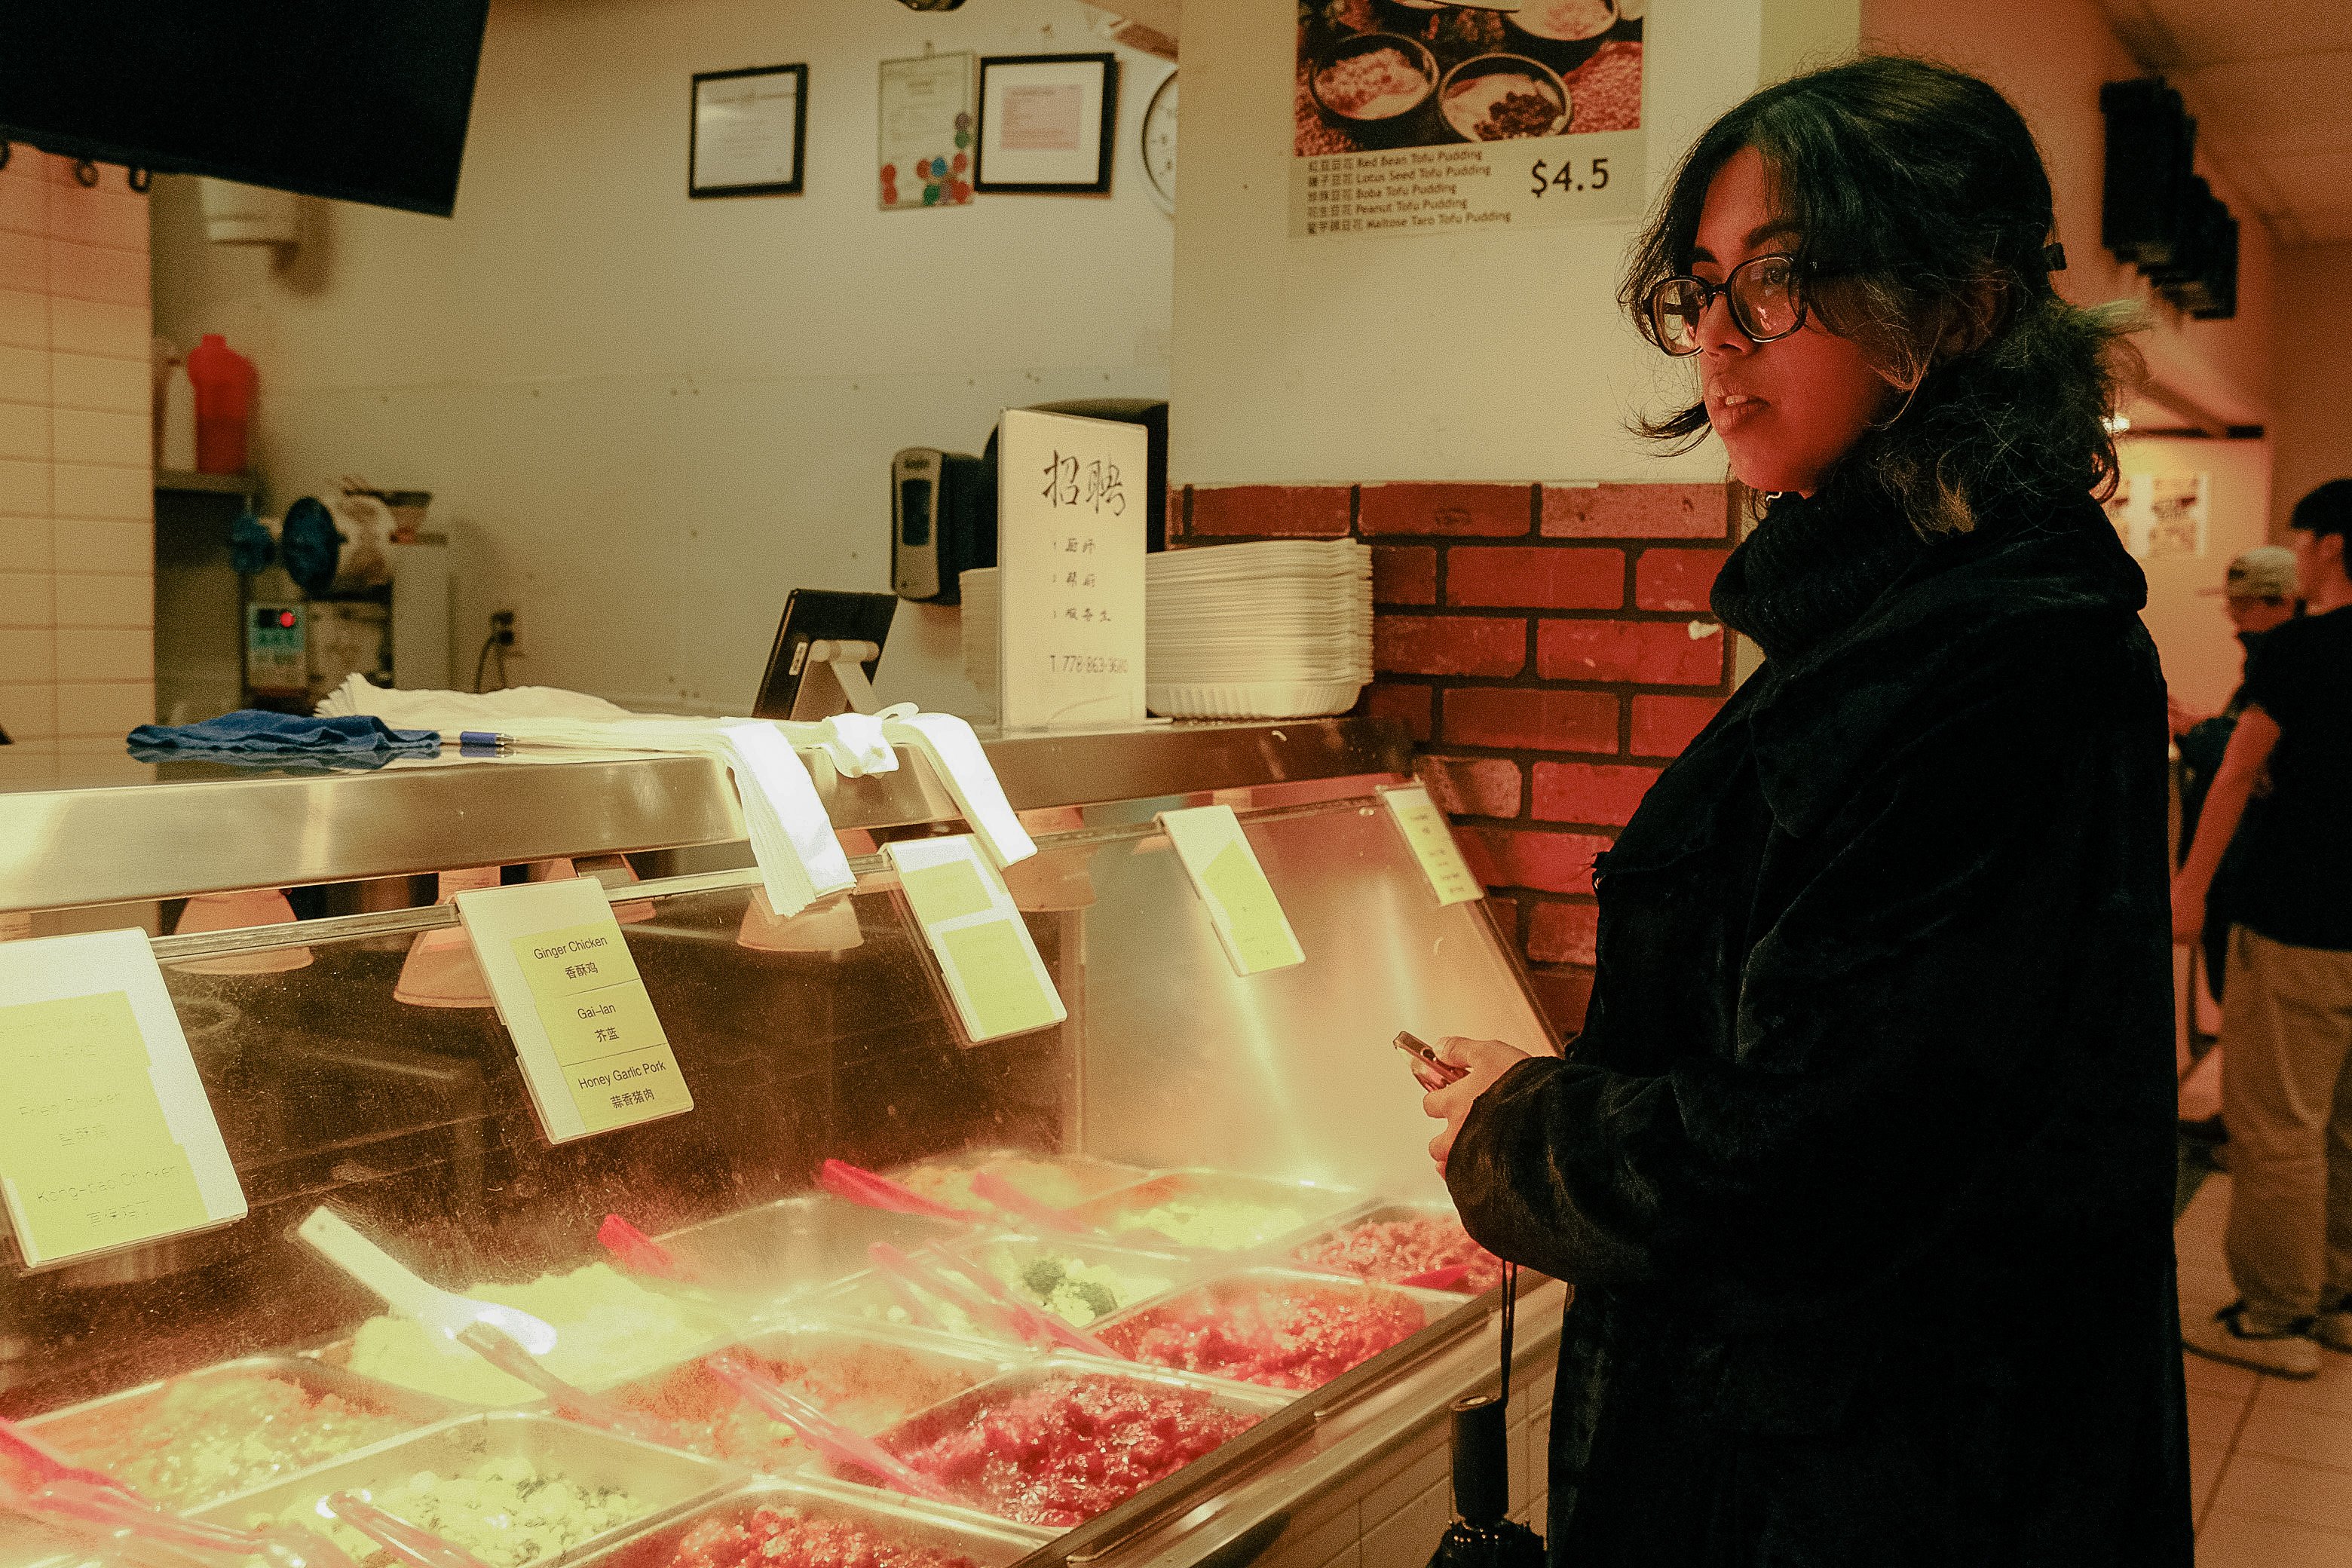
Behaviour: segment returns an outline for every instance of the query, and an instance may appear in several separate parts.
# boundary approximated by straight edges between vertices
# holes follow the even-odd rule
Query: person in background
[[[1470,1234],[1495,1253],[1571,1283],[1549,1431],[1549,1549],[1560,1568],[2189,1568],[2193,1549],[2172,1224],[2177,1158],[2168,913],[2168,728],[2142,575],[2096,502],[2117,461],[2106,429],[2128,315],[2073,306],[2055,289],[2053,193],[2034,140],[2016,109],[1984,80],[1918,59],[1874,56],[1775,84],[1731,110],[1696,140],[1636,244],[1622,297],[1652,342],[1694,367],[1693,396],[1650,429],[1689,445],[1710,432],[1769,510],[1723,565],[1711,603],[1767,659],[1661,776],[1596,868],[1599,959],[1584,1029],[1559,1058],[1455,1037],[1439,1050],[1464,1076],[1423,1100],[1444,1126],[1429,1145]]]
[[[2223,1000],[2222,1115],[2231,1131],[2231,1202],[2224,1248],[2239,1300],[2184,1332],[2189,1347],[2209,1356],[2295,1378],[2317,1373],[2321,1345],[2352,1353],[2352,574],[2347,574],[2347,543],[2352,537],[2352,478],[2321,484],[2295,504],[2289,524],[2305,615],[2265,632],[2247,664],[2243,707],[2207,797],[2189,854],[2173,881],[2173,937],[2184,944],[2200,938],[2215,875],[2227,850],[2237,858]],[[2267,781],[2257,811],[2247,808]]]
[[[2242,648],[2242,677],[2220,714],[2202,717],[2168,696],[2174,736],[2181,757],[2181,820],[2178,855],[2186,860],[2203,804],[2246,700],[2242,670],[2260,636],[2297,614],[2299,593],[2294,552],[2279,546],[2261,546],[2240,552],[2228,565],[2223,587],[2200,592],[2224,596],[2224,607]],[[2226,951],[2231,922],[2229,889],[2238,867],[2226,852],[2210,890],[2193,988],[2197,1031],[2210,1036],[2219,1034],[2219,998],[2225,988]],[[2215,1143],[2226,1138],[2225,1120],[2220,1113],[2220,1081],[2222,1061],[2218,1047],[2200,1059],[2182,1085],[2180,1119],[2183,1135]]]
[[[2201,596],[2223,595],[2224,608],[2242,649],[2242,678],[2220,715],[2201,716],[2173,697],[2167,699],[2175,737],[2184,737],[2218,719],[2233,721],[2245,704],[2242,663],[2251,655],[2255,638],[2297,615],[2299,590],[2294,552],[2279,546],[2260,546],[2241,552],[2229,563],[2222,588],[2200,590]]]

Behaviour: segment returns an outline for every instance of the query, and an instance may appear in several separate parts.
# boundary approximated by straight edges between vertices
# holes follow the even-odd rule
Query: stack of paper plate
[[[970,683],[992,699],[996,689],[999,652],[998,585],[999,574],[996,568],[970,569],[960,574],[961,653],[965,678]]]
[[[1370,550],[1351,541],[1277,541],[1157,553],[1147,559],[1146,699],[1149,710],[1164,716],[1195,718],[1288,718],[1344,712],[1371,677],[1371,586]],[[999,610],[997,570],[975,569],[961,575],[962,651],[966,678],[992,696],[997,682]]]
[[[1370,549],[1351,541],[1280,541],[1170,552],[1149,558],[1146,703],[1153,713],[1177,717],[1299,717],[1346,711],[1371,676],[1371,568]]]

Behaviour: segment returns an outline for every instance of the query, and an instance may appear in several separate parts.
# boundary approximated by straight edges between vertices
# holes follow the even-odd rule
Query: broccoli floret
[[[1095,1317],[1099,1318],[1118,1310],[1118,1301],[1112,1291],[1097,1282],[1087,1280],[1069,1280],[1066,1287],[1069,1293],[1088,1306]]]
[[[1040,1257],[1026,1264],[1022,1272],[1022,1279],[1024,1286],[1041,1300],[1048,1298],[1059,1288],[1066,1277],[1066,1268],[1059,1259],[1050,1257]]]

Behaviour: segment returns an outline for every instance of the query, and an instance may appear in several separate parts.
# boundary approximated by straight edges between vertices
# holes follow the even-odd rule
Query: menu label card
[[[1473,901],[1484,896],[1484,889],[1464,858],[1445,816],[1430,797],[1425,785],[1416,784],[1382,789],[1381,794],[1442,906]]]
[[[552,1143],[691,1110],[695,1105],[605,893],[594,878],[584,878],[459,893],[456,901],[501,1017],[512,1038],[543,1130]]]
[[[39,1268],[236,1221],[246,1215],[246,1201],[144,931],[134,929],[0,943],[0,1194],[27,1268]]]
[[[1003,879],[978,852],[977,842],[971,835],[896,841],[884,846],[969,1039],[975,1044],[1060,1024],[1068,1016]]]
[[[1144,685],[1149,439],[1143,426],[1009,408],[1001,416],[999,478],[1000,703],[1006,730],[1081,728],[1139,722],[1146,717]]]
[[[1233,810],[1229,805],[1211,805],[1160,813],[1158,817],[1210,916],[1212,924],[1237,973],[1246,975],[1303,963],[1306,958],[1285,913]]]

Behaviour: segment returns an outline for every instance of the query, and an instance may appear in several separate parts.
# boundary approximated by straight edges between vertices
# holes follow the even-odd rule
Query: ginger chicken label
[[[602,888],[593,878],[462,893],[457,901],[502,1018],[512,1037],[545,1132],[556,1143],[692,1110],[694,1103],[659,1017]]]

